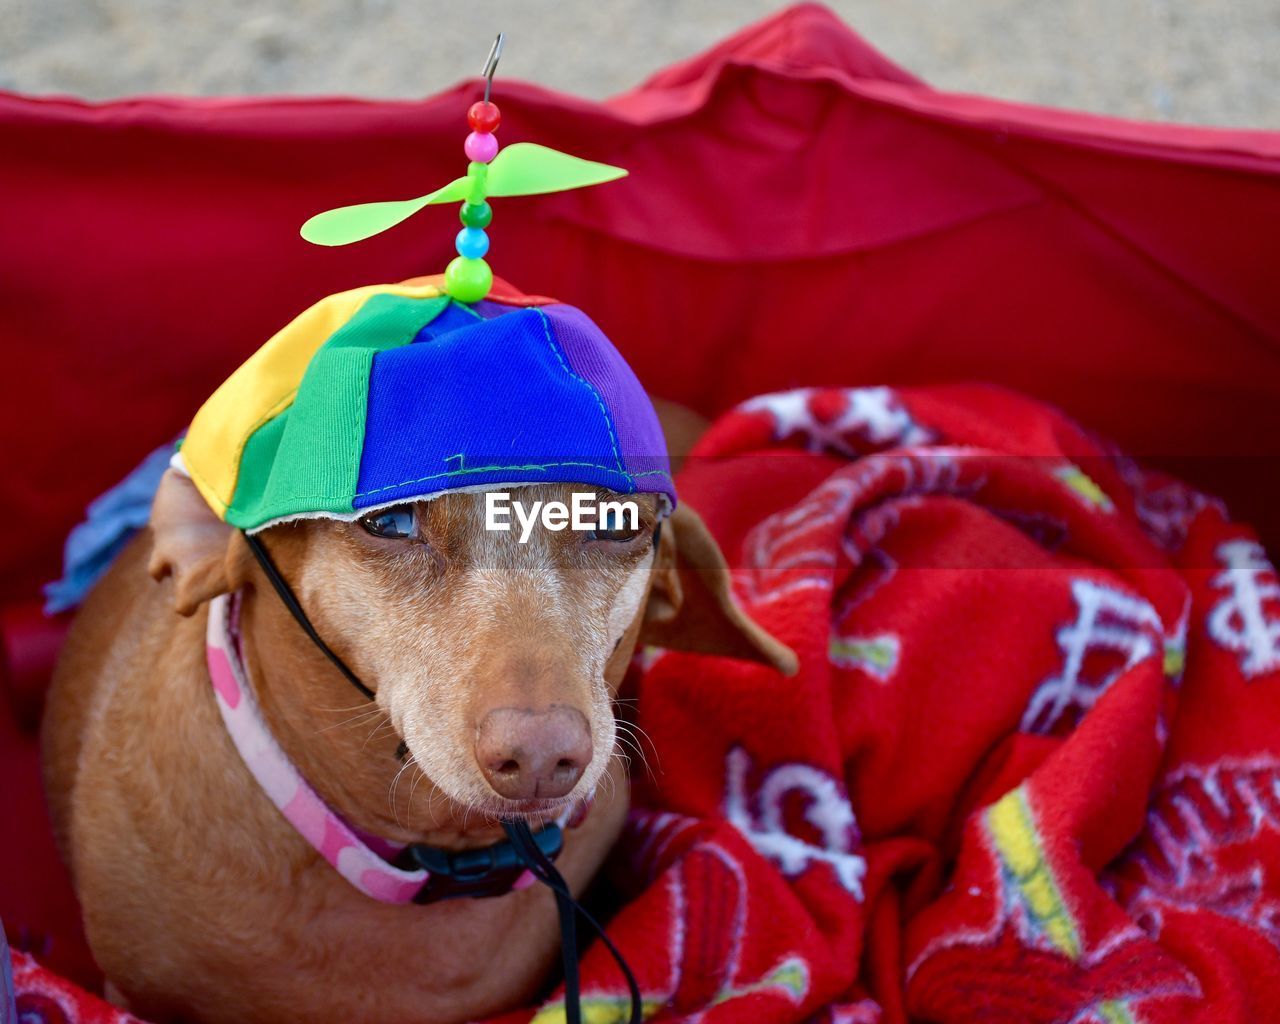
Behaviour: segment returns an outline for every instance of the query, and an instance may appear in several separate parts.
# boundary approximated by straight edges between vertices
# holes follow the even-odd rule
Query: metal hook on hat
[[[496,37],[486,60],[482,74],[485,80],[484,96],[483,100],[487,103],[490,97],[493,76],[501,56],[505,33],[499,32]]]

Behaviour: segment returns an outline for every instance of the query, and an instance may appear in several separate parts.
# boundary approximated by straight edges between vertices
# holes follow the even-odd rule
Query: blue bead
[[[488,252],[490,244],[487,233],[483,229],[467,227],[463,227],[458,233],[455,240],[457,253],[464,258],[477,259],[484,257]]]

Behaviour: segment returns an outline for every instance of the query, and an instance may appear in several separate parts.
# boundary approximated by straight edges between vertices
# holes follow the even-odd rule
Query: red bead
[[[501,118],[498,106],[492,102],[478,101],[468,109],[468,122],[474,131],[482,133],[492,133],[498,128]]]

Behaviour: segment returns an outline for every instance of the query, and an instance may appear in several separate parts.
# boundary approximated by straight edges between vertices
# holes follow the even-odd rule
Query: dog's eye
[[[400,505],[380,510],[364,517],[359,521],[367,532],[377,537],[388,539],[408,539],[414,535],[415,516],[412,505]]]
[[[625,542],[634,539],[641,532],[639,528],[631,528],[628,524],[628,518],[616,509],[610,508],[601,514],[597,527],[587,535],[594,540],[614,542]]]

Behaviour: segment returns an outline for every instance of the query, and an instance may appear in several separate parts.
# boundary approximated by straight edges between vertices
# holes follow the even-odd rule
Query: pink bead
[[[464,151],[469,160],[486,164],[493,160],[499,150],[499,144],[494,134],[485,132],[472,132],[467,137],[464,144]]]

